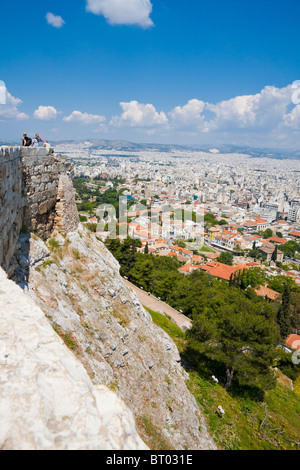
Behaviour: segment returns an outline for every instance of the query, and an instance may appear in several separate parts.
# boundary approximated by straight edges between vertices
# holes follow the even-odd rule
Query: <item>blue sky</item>
[[[12,1],[1,3],[1,19],[0,80],[5,81],[7,92],[6,104],[0,104],[0,139],[18,139],[24,130],[31,134],[38,132],[47,140],[100,138],[111,139],[124,139],[141,142],[159,142],[193,144],[213,144],[228,143],[246,145],[296,148],[300,146],[300,100],[297,91],[300,85],[291,85],[300,78],[300,52],[299,29],[300,3],[294,0],[274,1],[200,0],[77,0]]]

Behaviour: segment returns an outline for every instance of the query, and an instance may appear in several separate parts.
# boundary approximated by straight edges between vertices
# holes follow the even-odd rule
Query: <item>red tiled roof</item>
[[[279,293],[271,289],[266,286],[261,286],[257,289],[255,289],[255,292],[258,296],[270,298],[268,299],[272,300],[276,300],[280,295]]]
[[[251,220],[247,221],[242,225],[247,226],[256,226],[257,225],[256,222],[250,221]]]
[[[271,237],[267,240],[269,240],[276,243],[285,244],[287,243],[287,240],[286,239],[274,236],[272,237]]]
[[[180,272],[190,272],[191,265],[185,265],[181,267],[178,269]]]
[[[300,349],[300,336],[296,334],[291,334],[286,340],[285,342],[286,346],[290,347],[292,349],[296,350]]]
[[[192,259],[194,263],[195,262],[198,261],[198,262],[201,261],[203,262],[204,260],[203,256],[199,255],[193,255]]]
[[[202,254],[206,256],[206,258],[211,259],[217,259],[219,256],[219,254],[211,252],[206,252]]]
[[[184,248],[182,248],[178,246],[174,246],[170,247],[171,250],[177,252],[179,252],[185,254],[189,254],[193,253],[193,252]]]
[[[146,238],[151,239],[151,236],[145,231],[138,231],[138,230],[134,233],[138,236],[140,236]]]
[[[240,264],[236,266],[232,266],[226,265],[225,264],[213,261],[205,265],[201,265],[200,268],[204,271],[205,271],[215,277],[229,281],[232,274],[239,270],[246,269],[249,267],[245,264]]]

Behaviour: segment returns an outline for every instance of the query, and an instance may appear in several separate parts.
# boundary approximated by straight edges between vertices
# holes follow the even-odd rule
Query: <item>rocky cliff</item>
[[[0,445],[1,450],[106,450],[142,450],[147,448],[136,432],[133,416],[124,402],[106,387],[92,383],[85,369],[51,327],[44,314],[31,298],[12,282],[8,280],[4,272],[0,268]]]
[[[182,366],[178,350],[168,335],[156,326],[133,292],[125,284],[119,273],[119,265],[97,237],[78,224],[73,188],[63,162],[59,176],[55,184],[55,198],[41,211],[39,197],[35,198],[30,185],[51,183],[51,170],[46,169],[47,159],[41,163],[45,169],[32,169],[23,162],[16,173],[23,172],[22,184],[26,190],[20,199],[23,214],[18,223],[18,228],[24,219],[29,229],[19,233],[15,225],[16,241],[11,234],[10,242],[15,249],[14,256],[3,258],[14,283],[1,276],[0,281],[0,329],[2,350],[0,359],[6,367],[5,378],[0,380],[0,396],[5,398],[5,407],[0,407],[1,421],[9,424],[0,432],[0,444],[6,448],[22,447],[39,448],[145,448],[145,443],[151,446],[155,436],[157,448],[174,449],[215,449],[195,401],[186,386],[187,375]],[[43,183],[32,178],[34,171],[40,171],[41,179],[46,170],[50,176],[50,181]],[[44,231],[41,217],[46,215],[48,222]],[[136,433],[133,415],[140,437]]]

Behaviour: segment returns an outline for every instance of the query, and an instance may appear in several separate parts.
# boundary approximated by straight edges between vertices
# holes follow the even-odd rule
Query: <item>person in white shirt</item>
[[[32,142],[32,147],[37,147],[41,146],[42,142],[42,140],[39,135],[40,134],[36,134],[35,137]]]
[[[51,145],[46,141],[44,141],[43,146],[44,147],[48,149],[48,150],[51,149]]]

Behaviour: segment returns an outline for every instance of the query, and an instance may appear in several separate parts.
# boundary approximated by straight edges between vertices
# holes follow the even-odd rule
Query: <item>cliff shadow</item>
[[[24,290],[28,289],[29,276],[30,272],[30,253],[31,233],[25,229],[22,229],[19,237],[15,253],[12,261],[14,268],[14,272],[10,278]]]

